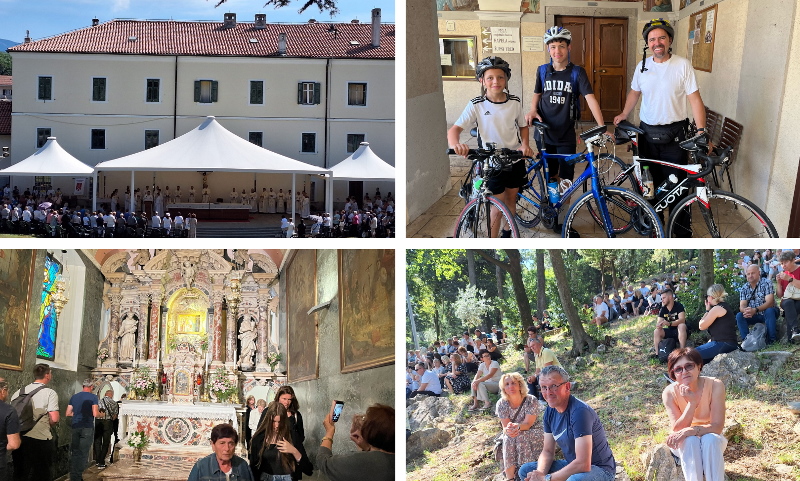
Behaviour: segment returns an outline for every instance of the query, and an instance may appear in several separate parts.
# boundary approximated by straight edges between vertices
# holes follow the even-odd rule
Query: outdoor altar
[[[99,388],[113,379],[126,389],[127,398],[120,405],[119,463],[101,473],[105,479],[185,479],[194,462],[210,453],[210,432],[215,424],[229,423],[242,433],[243,401],[249,393],[273,391],[286,382],[278,349],[277,292],[271,286],[278,269],[267,256],[250,254],[242,250],[141,250],[120,252],[116,261],[103,264],[104,273],[111,284],[104,297],[110,311],[108,334],[98,347],[98,367],[93,370]],[[141,455],[141,463],[134,463],[134,449],[128,441],[141,433],[147,444]],[[154,470],[150,478],[142,470],[170,460],[170,473]],[[126,475],[126,468],[141,470]],[[238,451],[244,451],[243,438]]]

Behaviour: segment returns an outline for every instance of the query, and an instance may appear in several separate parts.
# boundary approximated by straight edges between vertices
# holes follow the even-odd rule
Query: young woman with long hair
[[[264,412],[264,418],[252,438],[250,456],[250,465],[254,475],[254,479],[262,481],[293,481],[296,468],[302,461],[303,456],[293,440],[288,420],[286,408],[280,402],[271,402]]]

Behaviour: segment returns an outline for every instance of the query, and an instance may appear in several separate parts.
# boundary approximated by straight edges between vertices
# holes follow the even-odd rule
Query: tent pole
[[[295,200],[296,194],[296,173],[292,173],[292,195],[294,197],[290,199],[291,205],[292,206],[291,211],[292,214],[290,220],[294,223],[296,211],[296,204]]]
[[[92,211],[95,212],[97,211],[97,205],[96,201],[97,193],[97,172],[96,169],[93,175],[93,182],[92,203]]]
[[[332,200],[333,195],[332,194],[332,176],[326,173],[325,179],[326,197],[325,201],[326,205],[326,210],[331,216],[333,215]]]
[[[134,175],[135,171],[131,170],[131,174],[130,199],[130,212],[133,213],[135,212],[135,196],[134,194],[135,190],[134,179]]]

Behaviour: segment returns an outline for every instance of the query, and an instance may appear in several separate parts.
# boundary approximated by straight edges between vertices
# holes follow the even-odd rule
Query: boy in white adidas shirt
[[[472,99],[456,122],[448,131],[447,137],[449,146],[459,155],[466,156],[470,147],[461,143],[459,138],[462,131],[471,129],[477,122],[478,130],[478,146],[485,149],[487,143],[495,143],[497,148],[507,148],[520,151],[527,156],[532,156],[533,152],[529,145],[528,129],[520,98],[507,92],[507,87],[511,72],[509,64],[499,57],[492,56],[482,60],[476,67],[476,77],[482,84],[483,95]],[[519,188],[525,183],[525,161],[521,159],[513,164],[512,169],[486,180],[487,189],[491,192],[507,206],[513,215],[516,207],[516,199]],[[492,237],[497,237],[500,231],[500,212],[492,209]]]

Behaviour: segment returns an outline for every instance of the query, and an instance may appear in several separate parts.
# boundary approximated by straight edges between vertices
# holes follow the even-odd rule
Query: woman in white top
[[[488,410],[491,406],[488,395],[489,390],[494,393],[499,392],[499,382],[502,375],[498,361],[492,361],[490,353],[483,349],[480,353],[480,357],[483,362],[479,365],[478,370],[471,386],[472,390],[472,405],[468,411],[483,410]],[[478,401],[483,403],[479,406]]]
[[[256,408],[250,414],[248,424],[251,433],[255,433],[257,431],[262,412],[263,412],[267,405],[265,399],[259,399],[256,403]]]

